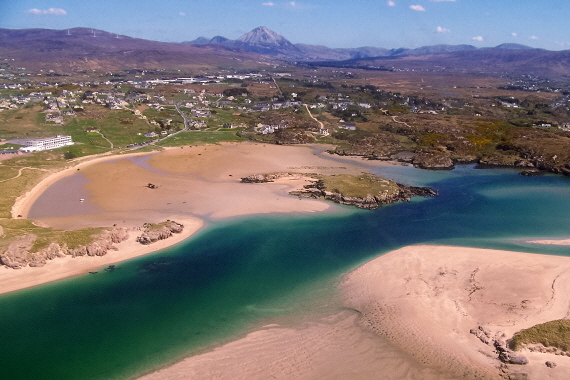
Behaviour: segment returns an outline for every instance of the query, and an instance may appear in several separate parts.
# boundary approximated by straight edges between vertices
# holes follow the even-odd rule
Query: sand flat
[[[156,223],[169,219],[185,224],[184,234],[145,247],[135,242],[136,233],[132,232],[130,241],[118,245],[118,250],[101,257],[62,258],[51,261],[43,267],[18,270],[0,268],[0,294],[92,271],[107,265],[166,248],[189,237],[201,228],[207,219],[218,219],[248,215],[279,212],[288,213],[293,212],[308,213],[342,209],[323,201],[296,198],[289,195],[289,191],[300,188],[307,183],[307,179],[285,178],[274,183],[256,184],[240,184],[241,177],[260,173],[289,171],[303,173],[322,173],[337,174],[361,172],[363,168],[357,165],[341,164],[316,155],[317,151],[308,146],[281,146],[250,143],[226,144],[176,148],[168,148],[159,152],[97,157],[49,175],[30,191],[18,199],[12,209],[12,215],[26,217],[32,206],[41,208],[41,202],[53,203],[79,210],[79,199],[54,194],[49,200],[41,198],[46,189],[59,180],[78,173],[90,180],[84,187],[89,193],[87,201],[94,205],[93,211],[81,214],[57,217],[43,217],[34,221],[40,225],[62,229],[75,229],[89,227],[109,227],[115,225],[119,227],[136,228],[147,222]],[[147,188],[148,183],[156,184],[156,189]],[[147,160],[143,166],[141,160]]]
[[[482,325],[494,331],[504,331],[509,338],[515,332],[542,322],[567,317],[570,309],[570,258],[514,252],[448,246],[410,246],[380,256],[346,275],[340,286],[345,306],[355,311],[342,311],[328,319],[295,328],[274,326],[263,329],[204,354],[188,358],[177,364],[141,378],[146,380],[210,378],[221,379],[374,379],[501,379],[497,354],[468,331]],[[570,358],[522,351],[531,362],[525,366],[508,366],[507,373],[525,372],[532,379],[567,379],[570,375]],[[547,359],[559,365],[552,370],[544,365]]]

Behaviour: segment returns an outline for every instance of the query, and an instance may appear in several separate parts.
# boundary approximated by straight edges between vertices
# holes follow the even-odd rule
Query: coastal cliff
[[[61,237],[56,240],[47,240],[34,234],[28,234],[17,237],[8,245],[0,255],[0,264],[13,269],[20,269],[26,267],[41,267],[51,260],[68,256],[72,257],[89,256],[104,256],[111,250],[117,250],[115,245],[129,239],[129,229],[124,228],[103,229],[96,233],[92,232],[81,243],[77,243],[77,238],[68,237]],[[136,229],[143,232],[135,240],[143,245],[170,238],[174,233],[181,233],[184,228],[182,224],[170,220],[160,223],[147,223]]]
[[[415,187],[403,185],[386,179],[369,174],[351,175],[319,175],[313,174],[309,175],[294,173],[275,173],[271,174],[257,174],[242,178],[241,183],[257,183],[270,182],[287,177],[296,179],[304,177],[312,179],[312,183],[305,185],[302,190],[290,191],[290,195],[307,198],[328,200],[336,203],[353,206],[359,208],[373,210],[384,204],[389,204],[401,201],[409,201],[412,196],[437,196],[437,191],[427,187]]]
[[[67,243],[57,242],[52,242],[45,247],[38,249],[34,249],[38,239],[37,235],[31,234],[22,236],[14,240],[5,250],[0,256],[0,263],[10,268],[16,269],[20,269],[27,266],[34,267],[39,267],[45,265],[47,261],[66,256],[76,257],[81,256],[104,256],[110,250],[115,249],[114,245],[128,239],[129,235],[126,228],[114,228],[110,230],[105,230],[98,235],[93,237],[93,241],[90,243],[73,247]]]

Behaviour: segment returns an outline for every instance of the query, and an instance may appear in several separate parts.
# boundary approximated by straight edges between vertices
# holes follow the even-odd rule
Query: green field
[[[223,142],[235,142],[246,141],[247,139],[236,135],[235,131],[190,131],[186,132],[182,132],[163,141],[157,144],[159,146],[179,146],[192,145],[215,144]]]
[[[325,191],[333,192],[341,194],[345,197],[352,197],[365,198],[371,195],[391,195],[399,193],[399,187],[395,182],[369,174],[351,175],[342,175],[333,175],[325,176],[319,175],[315,177],[322,180]]]
[[[511,347],[515,350],[521,350],[525,345],[532,344],[541,344],[546,347],[554,347],[564,351],[570,351],[570,320],[566,319],[562,319],[539,324],[527,329],[522,330],[514,335],[510,343]]]

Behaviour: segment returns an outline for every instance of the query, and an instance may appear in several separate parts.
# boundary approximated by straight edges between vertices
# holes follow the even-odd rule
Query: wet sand
[[[281,146],[250,143],[241,143],[165,149],[161,152],[101,157],[77,165],[48,176],[29,192],[18,199],[12,209],[12,216],[36,216],[35,222],[41,225],[61,229],[75,229],[89,227],[109,227],[115,225],[119,227],[136,228],[147,222],[156,223],[169,219],[180,222],[186,226],[183,234],[148,246],[143,246],[135,242],[136,233],[131,233],[130,243],[122,243],[117,251],[101,257],[87,257],[56,259],[41,268],[25,268],[19,271],[0,268],[0,293],[11,291],[91,271],[107,265],[168,247],[189,237],[208,221],[247,215],[281,212],[310,213],[344,209],[322,201],[291,197],[288,192],[308,183],[306,179],[282,179],[272,183],[258,184],[242,184],[239,179],[252,174],[287,171],[302,173],[357,173],[364,170],[357,165],[343,164],[318,156],[316,149],[305,146]],[[157,186],[152,189],[148,187],[149,182]],[[73,195],[65,190],[69,186]],[[74,189],[81,186],[76,195]]]

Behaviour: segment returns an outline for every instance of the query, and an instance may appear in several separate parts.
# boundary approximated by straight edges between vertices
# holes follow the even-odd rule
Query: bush
[[[70,151],[66,151],[64,154],[64,158],[67,160],[73,159],[78,157],[74,154],[74,153]]]

